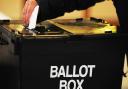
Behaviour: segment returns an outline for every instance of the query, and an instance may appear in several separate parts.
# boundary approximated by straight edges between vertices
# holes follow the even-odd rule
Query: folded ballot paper
[[[39,9],[39,5],[37,5],[34,9],[30,18],[29,22],[28,29],[34,29],[36,26],[37,17]]]

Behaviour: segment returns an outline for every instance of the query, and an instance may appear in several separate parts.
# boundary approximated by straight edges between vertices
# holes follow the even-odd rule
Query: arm
[[[119,20],[121,28],[122,29],[118,31],[124,32],[128,32],[128,25],[127,27],[128,23],[128,7],[127,3],[128,5],[128,0],[113,0],[113,2],[115,6],[116,10]]]
[[[105,0],[38,0],[38,3],[40,7],[42,14],[41,16],[43,17],[39,17],[39,20],[43,20],[50,19],[60,16],[64,14],[64,12],[70,12],[74,10],[79,10],[86,9],[91,6],[95,5],[95,3],[100,2]],[[116,10],[119,20],[121,28],[119,31],[124,32],[128,32],[128,25],[127,27],[128,21],[128,0],[113,0],[114,5],[116,9]]]
[[[23,13],[23,19],[26,25],[27,23],[28,25],[28,22],[34,8],[37,4],[37,2],[40,7],[40,9],[38,17],[38,21],[42,21],[44,20],[56,18],[56,17],[61,16],[66,12],[70,12],[74,10],[79,10],[86,9],[91,6],[93,6],[96,2],[100,2],[105,0],[27,0],[27,1],[24,8]]]
[[[41,20],[51,19],[56,17],[61,16],[66,12],[70,12],[74,10],[79,10],[86,9],[91,6],[93,6],[96,2],[96,0],[39,0],[37,1],[40,7],[40,12],[38,21]]]

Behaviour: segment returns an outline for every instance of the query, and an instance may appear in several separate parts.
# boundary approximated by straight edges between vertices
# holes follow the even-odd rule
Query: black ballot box
[[[46,88],[51,89],[49,88],[66,89],[97,89],[121,89],[122,78],[124,59],[124,51],[122,48],[121,40],[120,37],[110,36],[102,36],[86,37],[82,36],[82,37],[60,38],[54,39],[34,40],[30,40],[24,39],[23,42],[21,52],[21,60],[20,64],[21,68],[21,89],[39,89]],[[77,84],[80,83],[80,86]]]
[[[51,89],[107,89],[121,89],[122,83],[123,70],[124,62],[124,56],[126,52],[126,42],[128,35],[124,34],[120,34],[116,33],[115,26],[110,25],[107,23],[101,20],[103,22],[97,22],[99,20],[92,18],[92,21],[79,19],[75,20],[56,20],[45,22],[38,24],[36,28],[31,30],[27,29],[21,32],[21,28],[24,28],[20,25],[1,26],[2,36],[7,41],[9,42],[9,49],[14,55],[18,56],[19,60],[18,74],[19,78],[18,83],[19,84],[18,88],[21,89],[46,89],[44,88]]]

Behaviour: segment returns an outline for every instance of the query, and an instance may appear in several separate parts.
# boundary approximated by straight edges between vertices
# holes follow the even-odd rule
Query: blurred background
[[[109,1],[105,1],[100,3],[98,3],[94,6],[87,9],[87,10],[76,11],[69,13],[67,13],[63,16],[57,18],[62,19],[77,18],[84,17],[85,19],[85,17],[89,18],[87,17],[92,17],[101,18],[106,20],[112,24],[117,25],[119,25],[118,19],[116,13],[115,7],[113,6],[113,2],[110,0]],[[0,0],[0,19],[12,19],[17,20],[22,19],[22,11],[25,1],[26,0]],[[123,80],[123,84],[122,89],[128,89],[128,78],[124,78]],[[125,64],[125,72],[126,70],[126,62]]]
[[[21,19],[21,17],[22,13],[21,15],[22,11],[24,0],[0,0],[0,19],[2,19],[6,17],[9,17],[13,19]]]

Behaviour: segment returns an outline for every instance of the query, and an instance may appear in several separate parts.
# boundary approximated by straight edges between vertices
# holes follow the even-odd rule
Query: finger
[[[22,12],[23,12],[23,17],[24,17],[26,10],[27,2],[27,0],[25,4]]]
[[[25,12],[26,8],[27,7],[24,7],[22,17],[24,23],[25,23],[25,19],[26,13],[25,14],[26,10]]]
[[[28,6],[28,2],[27,0],[23,9],[23,20],[26,25],[26,17]]]
[[[29,10],[30,4],[29,6],[29,2],[27,2],[26,5],[24,18],[25,22],[26,25],[27,23],[27,15]]]
[[[28,4],[26,16],[26,22],[28,25],[29,21],[29,20],[35,7],[36,6],[32,1],[29,6]]]
[[[32,10],[32,5],[29,5],[27,8],[25,19],[25,23],[28,24],[29,22],[29,20],[31,16],[33,9]]]

